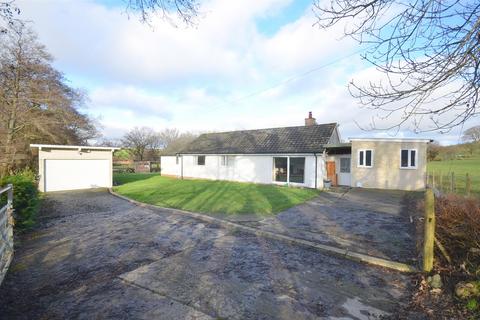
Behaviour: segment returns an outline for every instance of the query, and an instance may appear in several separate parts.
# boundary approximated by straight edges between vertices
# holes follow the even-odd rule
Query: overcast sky
[[[104,136],[117,139],[134,126],[148,126],[158,130],[166,128],[177,128],[183,131],[217,131],[303,125],[307,112],[311,110],[319,123],[339,122],[342,138],[366,136],[389,136],[395,132],[363,132],[354,122],[367,127],[376,112],[360,107],[347,91],[349,80],[368,81],[376,77],[374,70],[360,59],[358,44],[351,40],[342,38],[342,27],[325,31],[315,27],[310,0],[253,0],[231,1],[219,0],[205,1],[202,7],[203,14],[196,28],[176,27],[155,18],[150,25],[142,24],[135,15],[125,13],[125,3],[121,0],[31,0],[17,1],[22,11],[22,17],[32,21],[34,29],[55,59],[55,67],[64,73],[72,86],[84,89],[89,97],[87,113],[100,119]],[[437,139],[445,144],[458,142],[459,129],[443,135],[436,133],[416,135],[406,126],[396,135],[402,137],[425,137]],[[478,118],[468,122],[464,128],[480,123]],[[390,119],[380,125],[393,123],[399,119]]]

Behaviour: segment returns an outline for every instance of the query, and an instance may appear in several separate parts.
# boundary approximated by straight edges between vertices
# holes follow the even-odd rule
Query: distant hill
[[[434,142],[429,145],[427,153],[428,161],[437,161],[459,159],[480,158],[480,142],[470,142],[447,146],[441,146],[437,143]]]

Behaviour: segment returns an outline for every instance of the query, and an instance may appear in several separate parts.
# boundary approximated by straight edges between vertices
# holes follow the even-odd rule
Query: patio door
[[[273,170],[274,168],[273,177],[274,182],[278,182],[290,184],[290,183],[297,184],[304,184],[305,180],[305,157],[273,157],[274,163]]]
[[[351,157],[349,156],[347,157],[341,157],[340,160],[340,168],[338,176],[338,184],[344,186],[350,186],[351,184]]]

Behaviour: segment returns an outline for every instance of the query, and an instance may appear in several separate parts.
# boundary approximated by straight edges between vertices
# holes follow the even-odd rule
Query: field
[[[271,215],[277,213],[315,197],[319,191],[312,189],[292,188],[280,186],[222,181],[202,180],[182,180],[161,176],[157,174],[148,174],[114,173],[115,191],[127,197],[146,203],[165,207],[176,208],[194,212],[224,214],[246,214]]]
[[[437,187],[446,191],[450,190],[451,180],[451,174],[453,171],[454,175],[456,193],[465,194],[466,188],[466,174],[468,173],[471,179],[471,193],[480,196],[480,156],[476,156],[476,157],[464,159],[459,159],[436,161],[429,162],[427,166],[427,170],[430,176],[435,176],[435,184]]]

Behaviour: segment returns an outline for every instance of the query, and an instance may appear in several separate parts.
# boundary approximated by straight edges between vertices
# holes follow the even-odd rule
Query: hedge
[[[0,180],[0,186],[4,186],[8,184],[13,184],[14,190],[14,196],[13,203],[15,214],[16,228],[23,229],[29,228],[34,224],[36,215],[39,205],[39,193],[37,187],[37,182],[36,175],[33,171],[25,170],[13,175],[7,176],[1,179]],[[7,201],[5,193],[1,198],[0,201],[2,207]]]

